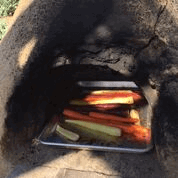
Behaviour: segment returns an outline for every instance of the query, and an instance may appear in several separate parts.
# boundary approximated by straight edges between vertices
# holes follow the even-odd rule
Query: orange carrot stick
[[[106,123],[110,121],[100,120],[102,119],[93,118],[87,115],[76,112],[68,109],[64,109],[63,113],[64,115],[65,116],[69,119],[75,120],[79,120],[92,122],[101,124],[106,125],[108,124]]]
[[[138,121],[138,119],[128,118],[121,117],[114,115],[101,113],[95,112],[89,112],[89,116],[96,118],[105,120],[109,120],[117,122],[133,123],[139,122]]]
[[[127,108],[121,107],[121,105],[119,104],[97,104],[95,105],[87,105],[81,106],[83,105],[79,106],[75,105],[70,105],[66,108],[72,108],[70,109],[78,110],[83,111],[81,110],[86,111],[99,110],[103,111],[114,110],[125,111],[129,109]]]
[[[123,121],[121,120],[116,120],[106,119],[93,117],[83,114],[80,113],[72,110],[66,109],[64,109],[63,114],[70,119],[76,120],[80,120],[92,122],[99,123],[104,125],[108,125],[109,127],[109,124],[112,124],[113,127],[115,124],[118,125],[120,124],[121,126],[123,123]],[[132,124],[138,121],[136,120],[131,120],[131,122],[129,122],[130,120],[129,118],[128,121],[123,120],[126,122],[124,123]]]
[[[130,142],[144,144],[142,143],[149,144],[151,143],[151,130],[147,128],[144,129],[147,129],[143,131],[145,132],[140,133],[139,131],[138,133],[136,132],[132,134],[126,134],[128,133],[123,134],[123,140],[124,138],[128,140],[128,138]]]
[[[115,125],[117,124],[108,123],[108,126],[112,126],[118,128],[119,128],[123,131],[123,135],[125,135],[125,136],[130,138],[132,140],[136,142],[140,142],[142,143],[144,142],[148,144],[151,142],[151,130],[142,126],[134,125],[123,125],[119,124]]]
[[[120,117],[113,115],[107,114],[103,114],[95,112],[89,112],[89,116],[84,114],[82,114],[78,112],[67,109],[64,109],[63,113],[64,115],[69,117],[72,118],[80,120],[90,121],[93,120],[93,121],[96,120],[96,122],[99,121],[103,123],[103,122],[106,123],[121,123],[119,122],[132,123],[130,124],[138,122],[138,119],[126,118]]]
[[[108,110],[115,109],[121,106],[120,104],[98,104],[93,106],[99,110],[104,111]]]
[[[89,120],[94,119],[88,116],[75,111],[67,109],[64,109],[63,113],[64,115],[65,116],[76,119],[81,120],[86,120],[91,121]]]

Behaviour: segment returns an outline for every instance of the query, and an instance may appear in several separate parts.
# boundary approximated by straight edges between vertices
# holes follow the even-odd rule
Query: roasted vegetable
[[[72,110],[66,109],[65,108],[63,112],[64,116],[66,116],[72,119],[79,120],[87,121],[96,122],[94,121],[99,122],[101,121],[99,120],[98,120],[95,118],[93,118],[87,115],[83,114],[80,113]]]
[[[88,122],[77,120],[67,120],[64,122],[69,123],[74,125],[78,125],[83,127],[88,128],[92,130],[97,131],[113,136],[119,136],[117,137],[121,136],[121,130],[117,128],[107,126],[99,124],[91,123],[93,122]]]
[[[120,98],[127,97],[133,97],[134,101],[137,101],[143,99],[142,94],[141,96],[140,92],[134,92],[130,90],[97,90],[99,91],[94,91],[92,92],[88,95],[87,95],[85,99],[88,100],[94,100],[96,98],[102,98],[109,97],[107,98],[112,97],[112,98],[115,97],[122,97]]]
[[[100,90],[98,91],[94,91],[89,93],[85,98],[79,99],[71,100],[68,108],[65,108],[63,112],[64,118],[64,128],[68,127],[75,128],[73,131],[75,132],[77,129],[77,133],[81,136],[79,132],[84,133],[85,137],[90,138],[90,136],[93,138],[102,138],[101,135],[109,135],[113,137],[116,137],[120,139],[124,139],[129,140],[134,143],[149,144],[151,141],[151,133],[150,129],[140,126],[140,119],[139,112],[135,109],[130,109],[135,107],[144,101],[141,92],[136,92],[128,90],[129,91],[123,90]],[[139,101],[139,103],[134,103],[137,105],[132,105],[133,103]],[[124,116],[118,116],[119,113]],[[104,140],[107,137],[103,136]],[[88,134],[86,131],[84,130],[88,130]],[[120,135],[122,131],[122,136]]]
[[[59,125],[57,125],[56,132],[58,135],[62,135],[63,136],[67,139],[71,140],[72,141],[78,141],[80,136],[79,135],[68,130],[63,128]]]
[[[55,130],[57,126],[57,123],[52,122],[48,124],[45,128],[42,133],[42,138],[45,139],[47,139],[50,135],[51,137],[51,135]]]
[[[123,125],[119,124],[118,125],[116,124],[108,123],[109,126],[114,126],[112,127],[120,128],[122,130],[123,134],[124,135],[125,135],[133,140],[138,143],[138,142],[143,143],[147,143],[148,145],[151,141],[151,130],[148,128],[142,127],[144,126],[132,125],[125,125],[127,124]]]
[[[73,120],[77,120],[86,121],[102,124],[104,125],[108,125],[108,123],[116,124],[120,124],[124,123],[133,124],[139,121],[136,119],[126,118],[120,117],[113,115],[107,114],[103,114],[95,112],[90,112],[89,115],[82,114],[78,112],[72,110],[66,109],[65,108],[63,112],[64,116],[68,117],[68,119]],[[92,115],[93,117],[89,116]]]
[[[130,117],[133,118],[138,119],[138,122],[135,123],[135,125],[140,125],[140,119],[139,112],[137,110],[133,109],[131,109],[130,113]]]
[[[99,110],[104,111],[115,109],[121,106],[120,104],[98,104],[94,105],[95,108]]]
[[[144,98],[142,96],[139,92],[135,92],[128,90],[98,90],[100,91],[95,91],[91,92],[85,97],[83,99],[77,100],[72,100],[70,103],[70,104],[75,105],[88,105],[105,104],[133,104],[133,103],[138,101]]]
[[[121,117],[114,115],[102,113],[94,112],[90,112],[89,115],[90,116],[94,118],[102,119],[103,120],[107,120],[111,122],[116,121],[113,123],[119,122],[130,123],[134,123],[138,122],[138,119],[128,118]]]
[[[101,143],[105,145],[106,144],[120,145],[122,142],[122,141],[121,137],[116,136],[112,136],[102,132],[85,127],[76,124],[64,122],[62,125],[62,127],[67,129],[80,135],[79,143],[84,143],[88,144],[89,143],[94,144],[98,143],[99,144]]]
[[[84,99],[85,100],[71,100],[69,103],[72,105],[89,105],[104,104],[133,104],[134,102],[133,97],[129,97],[131,96],[127,97],[121,97],[123,98],[119,97],[107,98],[108,97],[100,99],[91,101],[88,101]]]
[[[87,114],[90,112],[99,112],[97,111],[104,113],[113,114],[111,113],[126,117],[131,117],[129,116],[130,114],[130,107],[125,105],[123,106],[122,106],[119,104],[98,104],[96,105],[87,105],[83,106],[71,105],[68,106],[64,109],[67,109],[82,113]]]

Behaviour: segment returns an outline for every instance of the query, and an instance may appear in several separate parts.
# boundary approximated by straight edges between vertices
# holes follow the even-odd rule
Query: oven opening
[[[144,87],[136,81],[125,77],[120,74],[113,74],[113,72],[109,71],[101,73],[99,72],[88,74],[87,70],[82,70],[79,72],[75,73],[73,82],[77,86],[78,92],[70,99],[68,101],[60,112],[51,117],[49,122],[45,126],[38,138],[38,141],[42,144],[49,145],[53,145],[61,147],[76,149],[84,149],[106,151],[110,151],[131,152],[140,153],[148,151],[153,147],[153,143],[152,139],[153,135],[152,130],[153,113],[148,90],[154,90],[144,85]],[[94,69],[99,71],[95,65]]]

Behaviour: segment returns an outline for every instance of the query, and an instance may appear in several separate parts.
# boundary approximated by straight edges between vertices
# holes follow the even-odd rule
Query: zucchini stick
[[[56,132],[58,134],[60,134],[66,138],[72,141],[78,141],[80,136],[79,135],[68,130],[61,127],[62,126],[57,125]]]
[[[95,131],[98,131],[109,135],[114,136],[120,137],[121,135],[121,129],[116,128],[107,126],[94,123],[90,122],[83,121],[77,120],[67,120],[64,122],[69,123],[75,125],[76,125],[84,127],[91,129]]]
[[[95,130],[81,126],[75,124],[75,125],[70,123],[64,122],[62,125],[62,127],[66,129],[76,133],[80,135],[80,139],[79,142],[83,142],[83,140],[86,144],[86,142],[93,143],[99,143],[104,141],[104,143],[113,143],[117,145],[118,145],[122,143],[122,141],[121,137],[108,135],[108,134],[101,132],[97,130]]]

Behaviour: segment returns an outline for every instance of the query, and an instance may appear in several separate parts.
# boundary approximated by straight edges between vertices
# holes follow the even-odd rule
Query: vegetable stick
[[[68,130],[61,127],[62,126],[57,125],[56,132],[56,133],[60,135],[60,134],[66,138],[72,141],[78,141],[80,136],[77,134]]]
[[[85,118],[85,116],[82,120],[81,118],[79,119],[76,117],[65,116],[64,119],[67,120],[78,120],[91,122],[100,124],[105,125],[109,125],[107,124],[111,122],[103,120],[102,120],[94,118],[89,117],[91,118],[89,119]],[[114,124],[113,122],[112,124]],[[118,124],[120,124],[119,122]]]
[[[121,97],[123,98],[119,97],[115,97],[113,98],[107,98],[100,100],[91,101],[77,100],[78,99],[74,100],[71,100],[69,103],[69,104],[74,105],[89,105],[104,104],[133,104],[134,102],[133,97]]]
[[[86,105],[82,106],[72,105],[67,106],[66,109],[71,109],[79,111],[87,112],[92,111],[99,111],[97,110],[104,111],[113,111],[117,112],[120,111],[122,112],[129,111],[130,107],[126,107],[124,104],[124,108],[121,104],[97,104],[95,105]]]
[[[65,108],[63,112],[64,116],[68,116],[68,117],[80,120],[86,120],[87,121],[88,120],[89,121],[93,119],[96,120],[95,118],[92,118],[88,116],[75,111],[67,109],[66,110]]]
[[[148,128],[147,132],[144,133],[146,134],[139,134],[141,133],[137,134],[138,133],[132,134],[124,134],[122,138],[123,139],[129,140],[130,142],[144,144],[142,143],[149,144],[151,143],[151,132]]]
[[[117,125],[109,123],[108,123],[106,127],[108,127],[110,126],[115,129],[118,128],[122,131],[123,131],[123,135],[122,138],[124,139],[128,139],[132,142],[139,143],[144,144],[142,143],[150,144],[151,140],[150,129],[149,129],[142,127],[138,128],[134,128],[130,129],[130,126],[126,125],[125,126],[121,125]],[[95,124],[95,123],[83,121],[75,120],[76,121],[72,120],[66,120],[68,124],[69,123],[78,123],[82,122],[82,124],[78,124],[78,126],[84,127],[88,128],[98,131],[102,132],[103,131],[97,128],[99,128],[98,126],[101,126],[103,129],[102,125],[103,126],[105,125],[97,124],[95,126],[97,127],[94,127],[96,129],[93,129],[93,126],[93,125],[89,125],[89,127],[87,125],[88,123]],[[114,134],[109,134],[112,135]]]
[[[78,141],[82,142],[86,142],[86,141],[90,143],[93,142],[103,142],[107,144],[110,143],[118,145],[122,143],[124,141],[120,138],[122,137],[108,135],[108,134],[101,132],[97,130],[95,130],[81,126],[72,124],[65,122],[61,125],[65,128],[80,135],[80,140]]]
[[[45,127],[45,128],[43,132],[42,137],[46,139],[47,138],[54,132],[57,126],[57,123],[52,123],[54,122],[50,123]]]
[[[91,122],[82,121],[78,120],[67,120],[64,122],[68,123],[81,126],[84,127],[94,130],[99,131],[106,134],[113,136],[117,136],[120,137],[121,135],[121,130],[117,128],[107,126],[93,123]]]
[[[111,120],[105,120],[91,117],[87,115],[82,114],[77,112],[65,109],[63,113],[65,117],[64,119],[67,120],[65,119],[73,120],[77,120],[86,121],[90,122],[97,123],[105,125],[109,125],[107,124],[111,122]],[[122,123],[117,122],[117,124],[121,124]],[[112,124],[114,124],[113,121]]]
[[[151,140],[151,136],[150,133],[151,133],[150,129],[146,128],[142,126],[132,125],[119,125],[118,123],[118,125],[110,123],[108,123],[108,126],[112,126],[118,128],[119,128],[123,131],[123,135],[129,136],[132,139],[138,142],[140,141],[141,142],[145,142],[149,144]]]
[[[135,123],[138,122],[138,119],[128,118],[121,117],[114,115],[101,113],[95,112],[89,112],[89,116],[91,116],[91,117],[105,120],[109,120],[119,122],[131,123]]]
[[[98,104],[93,106],[99,110],[103,111],[108,110],[115,109],[121,106],[120,104]]]
[[[109,127],[110,126],[116,127],[122,129],[124,133],[132,134],[137,133],[143,134],[144,133],[148,131],[148,128],[146,128],[142,126],[132,125],[116,124],[108,123]]]
[[[98,123],[104,125],[113,127],[118,128],[122,130],[124,134],[125,135],[129,137],[133,140],[135,140],[135,142],[139,142],[144,143],[142,142],[150,143],[150,129],[141,126],[125,124],[117,121],[105,120],[104,119],[102,120],[85,115],[69,110],[67,110],[65,109],[64,115],[68,116],[67,119],[87,121],[95,123]]]
[[[78,112],[67,109],[64,109],[63,114],[68,117],[72,119],[76,119],[85,121],[89,121],[99,123],[103,123],[108,124],[106,123],[111,123],[115,124],[113,123],[121,124],[121,122],[130,123],[131,123],[131,124],[139,121],[136,119],[124,118],[113,115],[105,114],[103,114],[92,112],[89,113],[89,116],[87,115],[82,114]]]
[[[112,93],[110,94],[115,93],[120,93],[118,92],[127,93],[132,93],[132,91],[130,90],[98,90],[94,91],[91,91],[90,94],[94,94],[95,96],[95,94],[100,95],[98,94],[102,95],[105,94],[109,94]]]
[[[143,98],[140,93],[141,92],[134,92],[130,90],[98,90],[100,91],[96,91],[90,92],[90,94],[86,96],[86,99],[90,100],[94,99],[93,100],[97,98],[113,97],[129,97],[129,96],[133,97],[134,100],[137,101]]]
[[[133,97],[128,95],[126,96],[114,96],[110,95],[112,96],[88,96],[84,98],[82,98],[83,101],[90,102],[98,101],[105,100],[110,100],[115,98],[119,99],[120,98],[124,99],[125,98],[132,97],[133,99]]]
[[[115,93],[113,94],[117,93],[115,94],[124,93],[124,94],[131,93],[141,93],[137,91],[138,92],[134,92],[131,90],[94,90],[96,91],[91,91],[90,94],[97,95],[111,94]]]
[[[114,114],[116,114],[121,117],[130,117],[130,107],[129,107],[125,105],[124,106],[124,107],[119,104],[103,104],[99,105],[93,105],[83,106],[71,105],[66,107],[65,109],[67,109],[82,113],[83,114],[89,114],[89,112],[97,112],[99,111],[103,113]],[[116,105],[116,107],[113,106]],[[110,105],[112,106],[107,106]],[[102,106],[103,105],[105,106]]]
[[[135,123],[135,125],[140,125],[140,119],[139,112],[137,110],[133,109],[131,109],[130,113],[130,117],[133,118],[138,119],[138,122]]]
[[[114,128],[118,128],[122,130],[120,131],[123,131],[123,134],[122,138],[124,139],[128,139],[133,142],[138,143],[144,144],[142,143],[150,144],[151,140],[150,129],[146,128],[145,128],[141,126],[139,128],[135,127],[131,127],[130,125],[124,125],[112,123],[100,123],[97,125],[104,125],[109,126]],[[68,120],[68,118],[65,119]],[[81,124],[80,126],[82,127]],[[72,119],[71,121],[73,121]],[[87,120],[86,122],[88,122]]]

